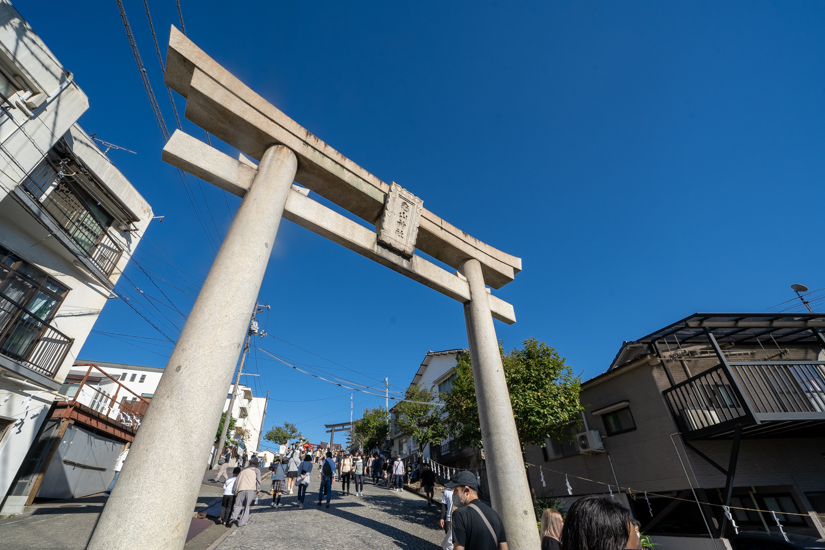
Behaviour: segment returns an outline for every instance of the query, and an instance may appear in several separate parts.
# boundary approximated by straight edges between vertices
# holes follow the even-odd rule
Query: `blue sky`
[[[472,235],[523,260],[524,271],[496,294],[515,305],[519,323],[495,327],[508,348],[531,336],[552,344],[585,379],[604,371],[620,346],[697,311],[761,311],[793,297],[788,285],[802,282],[814,290],[824,286],[821,239],[825,122],[825,4],[810,2],[574,2],[322,3],[181,1],[187,33],[199,46],[296,121],[384,181],[396,181],[423,199],[425,207]],[[159,160],[163,142],[136,68],[115,2],[40,2],[15,4],[89,96],[91,106],[80,122],[87,131],[138,153],[110,151],[109,156],[165,220],[152,223],[136,257],[153,279],[131,264],[125,275],[154,300],[144,298],[123,278],[117,289],[173,340],[184,322],[157,287],[185,314],[215,255],[202,226],[216,243],[224,234],[240,200],[189,178],[202,214],[200,223],[175,171]],[[271,336],[255,342],[261,348],[363,385],[377,384],[387,375],[394,390],[404,390],[427,351],[467,346],[462,309],[458,303],[285,221],[259,297],[273,308],[260,319]],[[322,424],[349,420],[349,392],[294,371],[253,350],[247,379],[258,394],[271,391],[266,426],[292,420],[314,441],[326,437]],[[92,333],[81,354],[84,359],[164,366],[172,348],[155,329],[120,301],[110,301],[94,329],[133,336]],[[141,1],[126,0],[127,13],[167,125],[176,126]],[[175,1],[149,0],[164,60],[170,24],[179,25]],[[355,412],[384,403],[382,398],[356,393]],[[184,120],[184,129],[202,139],[202,132]],[[174,94],[181,114],[186,101]]]

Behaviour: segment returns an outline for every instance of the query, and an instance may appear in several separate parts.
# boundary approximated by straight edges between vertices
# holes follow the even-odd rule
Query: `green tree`
[[[380,448],[381,444],[385,441],[389,433],[389,419],[387,411],[380,407],[365,410],[362,417],[354,422],[354,432],[355,434],[354,443],[361,443],[364,450],[368,452]]]
[[[277,426],[272,428],[264,435],[264,439],[268,440],[280,445],[285,445],[292,439],[299,439],[303,437],[294,424],[288,422],[284,422],[283,426]]]
[[[528,445],[545,445],[545,439],[560,439],[567,425],[578,425],[582,408],[579,401],[580,381],[554,348],[533,338],[524,341],[522,349],[515,348],[507,354],[502,351],[502,362],[522,450]],[[459,358],[451,390],[441,397],[445,403],[445,421],[448,430],[458,445],[482,447],[479,417],[470,356],[463,353]]]
[[[442,418],[442,407],[438,404],[430,404],[437,402],[438,393],[421,387],[417,385],[411,385],[406,390],[404,400],[399,402],[394,408],[394,420],[397,426],[402,432],[417,442],[420,453],[428,443],[433,445],[442,441],[447,435],[447,429]]]
[[[222,432],[225,419],[226,415],[226,412],[222,413],[215,437],[214,444],[217,445],[219,441]],[[230,415],[230,419],[227,433],[230,440],[236,423],[236,419]]]

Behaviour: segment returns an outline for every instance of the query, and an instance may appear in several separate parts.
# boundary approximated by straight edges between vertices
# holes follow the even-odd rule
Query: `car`
[[[741,533],[729,539],[734,550],[825,550],[825,539],[820,539],[794,534],[787,534],[787,538],[780,533],[772,533],[751,531]]]

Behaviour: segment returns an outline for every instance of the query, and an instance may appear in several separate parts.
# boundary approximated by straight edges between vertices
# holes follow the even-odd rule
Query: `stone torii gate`
[[[334,440],[334,435],[336,431],[341,432],[353,429],[352,428],[352,423],[348,422],[343,423],[335,424],[325,424],[325,428],[328,428],[325,433],[330,433],[330,440],[329,444],[331,450]]]
[[[163,149],[163,160],[240,197],[242,201],[179,338],[118,481],[104,509],[89,544],[89,549],[183,548],[210,447],[236,363],[282,217],[308,229],[463,303],[493,504],[505,526],[510,548],[517,550],[538,548],[540,543],[514,418],[503,372],[493,318],[512,325],[515,321],[514,307],[491,294],[487,287],[502,288],[521,270],[521,260],[477,240],[422,207],[423,201],[396,183],[386,184],[317,138],[238,80],[173,27],[167,55],[166,84],[186,98],[186,118],[259,162],[257,166],[243,157],[233,158],[177,130]],[[376,227],[374,231],[310,199],[310,190]],[[415,254],[416,248],[459,271],[451,273]]]

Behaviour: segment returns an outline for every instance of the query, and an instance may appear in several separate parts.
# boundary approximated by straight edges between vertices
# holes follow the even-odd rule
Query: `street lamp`
[[[791,287],[808,310],[809,312],[814,313],[810,306],[810,304],[806,301],[801,293],[808,292],[808,287],[804,285],[800,284],[792,284]]]

